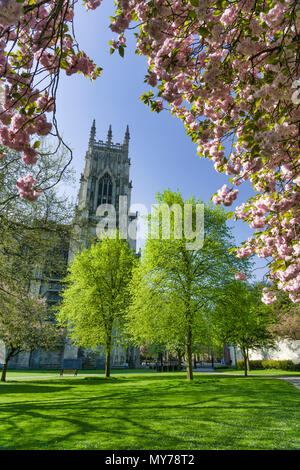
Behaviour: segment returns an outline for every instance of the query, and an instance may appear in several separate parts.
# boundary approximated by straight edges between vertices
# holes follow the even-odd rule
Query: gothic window
[[[102,204],[111,204],[112,202],[112,180],[109,174],[105,173],[99,181],[98,194],[98,206]]]
[[[90,209],[92,210],[93,209],[94,201],[94,192],[91,193],[90,202]]]

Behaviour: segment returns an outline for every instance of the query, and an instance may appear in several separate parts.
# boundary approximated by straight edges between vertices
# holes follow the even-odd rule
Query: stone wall
[[[276,348],[272,349],[263,349],[255,351],[250,351],[249,358],[251,360],[291,360],[295,363],[300,363],[300,340],[287,340],[282,340],[277,343]],[[232,346],[229,348],[230,352],[230,356],[232,361],[232,365],[236,364],[235,363],[235,358],[234,349]],[[241,351],[238,349],[236,349],[236,360],[242,360],[243,358]]]

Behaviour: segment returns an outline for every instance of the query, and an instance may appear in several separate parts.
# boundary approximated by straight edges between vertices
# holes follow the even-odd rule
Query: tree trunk
[[[193,359],[194,361],[194,367],[196,370],[197,366],[196,355],[195,354]]]
[[[234,345],[234,352],[235,366],[236,370],[238,368],[237,361],[236,347]]]
[[[160,353],[159,357],[161,368],[162,373],[163,371],[163,353]]]
[[[214,367],[214,353],[212,352],[211,359],[211,363],[213,369]]]
[[[110,377],[110,373],[111,367],[110,368],[111,356],[111,338],[110,336],[107,340],[106,345],[106,356],[105,373],[105,377]]]
[[[181,364],[182,356],[180,351],[177,351],[177,368],[179,372],[181,369]]]
[[[248,372],[248,366],[247,361],[248,363],[248,357],[246,348],[243,348],[242,351],[243,351],[244,363],[244,374],[247,378]]]
[[[5,359],[2,369],[1,380],[1,382],[5,382],[6,380],[7,364],[7,360]]]
[[[0,380],[1,382],[5,382],[6,381],[7,365],[10,359],[19,352],[21,351],[13,348],[8,351],[10,351],[5,357],[4,363],[2,369],[1,380]]]
[[[192,361],[192,330],[190,320],[188,319],[186,327],[186,352],[187,372],[187,380],[193,380]]]
[[[248,349],[247,351],[247,370],[250,371],[250,367],[249,354]]]

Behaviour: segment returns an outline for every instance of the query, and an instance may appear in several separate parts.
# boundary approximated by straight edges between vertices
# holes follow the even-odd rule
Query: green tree
[[[0,147],[0,151],[5,151],[6,157],[0,160],[0,320],[1,327],[0,338],[5,346],[5,356],[2,376],[5,381],[7,363],[11,358],[19,353],[40,348],[53,349],[61,345],[60,338],[61,333],[53,323],[49,321],[50,313],[45,311],[45,306],[37,299],[41,281],[47,283],[50,278],[60,279],[64,274],[68,249],[68,240],[70,232],[72,212],[70,204],[65,196],[58,196],[52,187],[57,183],[57,175],[61,167],[67,164],[67,158],[65,152],[57,153],[49,159],[50,147],[44,142],[40,158],[31,171],[33,176],[43,181],[45,189],[39,199],[33,203],[19,197],[16,182],[18,177],[27,174],[19,153]],[[62,177],[62,182],[66,183],[72,181],[72,170],[67,170]],[[57,334],[59,341],[55,341]]]
[[[224,344],[222,340],[216,335],[216,331],[214,323],[212,318],[211,311],[211,307],[210,302],[205,308],[201,316],[201,322],[199,326],[199,331],[195,336],[193,348],[194,355],[204,356],[205,360],[210,360],[213,368],[216,357],[222,357],[224,353]]]
[[[196,339],[196,335],[203,327],[203,322],[205,309],[212,300],[214,289],[218,286],[222,286],[226,280],[231,278],[235,270],[239,268],[241,261],[229,254],[229,250],[233,245],[230,230],[226,224],[226,216],[223,210],[209,205],[199,207],[204,209],[204,235],[203,246],[196,242],[200,232],[203,228],[197,217],[197,205],[202,203],[192,198],[185,202],[179,192],[174,193],[169,190],[157,194],[158,209],[161,216],[151,215],[150,220],[151,232],[146,242],[144,253],[142,260],[142,265],[134,275],[132,286],[132,305],[129,312],[130,322],[130,331],[137,342],[142,339],[162,338],[175,344],[175,337],[179,344],[183,344],[187,363],[187,380],[193,380],[192,364],[193,343]],[[184,218],[186,224],[190,223],[190,231],[185,230],[180,239],[180,221]],[[170,224],[162,214],[167,212],[170,208],[169,218]],[[183,209],[189,220],[184,217],[180,219]],[[189,210],[185,205],[189,205]]]
[[[5,382],[6,378],[7,365],[10,359],[21,352],[30,352],[38,348],[49,349],[53,349],[62,344],[65,332],[51,321],[44,300],[31,295],[27,288],[23,289],[22,286],[16,284],[14,287],[0,285],[0,341],[4,342],[5,350],[5,355],[2,370],[1,381]]]
[[[136,262],[136,258],[125,240],[121,240],[117,234],[116,238],[106,238],[77,254],[69,268],[69,272],[66,281],[66,287],[62,295],[63,299],[56,314],[59,324],[68,328],[68,333],[72,341],[79,346],[95,349],[100,344],[106,347],[106,368],[105,373],[106,377],[110,377],[110,369],[111,349],[113,342],[116,338],[116,327],[119,335],[123,325],[126,310],[130,301],[129,286],[133,266]]]
[[[244,359],[244,369],[246,377],[249,369],[249,350],[256,350],[265,347],[273,347],[276,337],[272,332],[270,327],[275,323],[276,319],[273,308],[264,304],[261,300],[262,288],[261,284],[251,285],[247,284],[242,281],[233,280],[221,288],[216,294],[216,299],[213,317],[217,336],[222,340],[240,348]]]
[[[31,170],[32,175],[42,181],[45,189],[37,201],[31,202],[20,198],[16,184],[17,178],[26,174],[26,170],[19,154],[0,146],[0,150],[5,151],[6,157],[0,161],[0,315],[1,329],[0,338],[5,346],[5,354],[3,378],[5,378],[7,363],[11,358],[21,352],[42,348],[47,349],[62,346],[61,342],[56,340],[57,327],[53,323],[48,321],[51,313],[45,311],[45,305],[40,303],[38,299],[41,283],[47,284],[50,279],[59,279],[65,276],[68,250],[68,242],[71,229],[72,207],[64,195],[59,196],[52,186],[56,184],[61,167],[67,165],[67,157],[65,152],[58,152],[49,159],[50,147],[46,142],[42,146],[41,154],[35,166]],[[67,170],[62,177],[62,183],[70,183],[72,179],[72,170]],[[44,325],[40,326],[43,319]]]
[[[164,351],[176,355],[179,369],[181,366],[181,361],[185,351],[184,326],[181,312],[184,307],[180,298],[169,292],[164,292],[149,285],[147,275],[147,269],[143,264],[139,264],[134,271],[130,287],[132,299],[127,315],[127,325],[126,330],[129,335],[137,346],[143,345],[149,347],[161,355]]]
[[[62,255],[62,251],[67,249],[73,211],[71,204],[64,195],[58,196],[56,191],[52,187],[57,182],[57,175],[61,166],[67,164],[67,158],[65,152],[57,154],[49,159],[50,146],[43,145],[44,150],[36,164],[31,170],[33,176],[43,180],[44,184],[48,189],[44,191],[37,201],[31,202],[19,198],[16,182],[18,176],[25,175],[27,170],[21,160],[20,155],[1,146],[0,151],[6,151],[6,158],[0,161],[0,281],[4,285],[18,282],[28,286],[37,272],[43,273],[48,277],[61,277],[67,260]],[[62,177],[62,183],[70,183],[72,179],[72,170],[67,170]],[[47,264],[47,273],[44,272]],[[14,192],[10,189],[14,187]]]

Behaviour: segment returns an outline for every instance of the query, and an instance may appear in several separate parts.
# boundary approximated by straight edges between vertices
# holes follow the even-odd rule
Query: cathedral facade
[[[94,120],[90,132],[88,148],[85,158],[85,167],[80,179],[80,186],[75,214],[74,228],[70,238],[63,248],[63,254],[66,264],[69,264],[80,249],[90,246],[97,237],[97,228],[103,216],[99,215],[99,206],[103,208],[108,205],[113,208],[115,219],[115,228],[120,230],[122,224],[124,231],[124,211],[120,214],[120,202],[130,208],[132,184],[130,176],[129,142],[130,138],[128,126],[125,133],[123,143],[113,143],[111,125],[109,128],[106,141],[96,140],[96,126]],[[83,368],[104,368],[105,349],[100,346],[96,352],[73,346],[67,340],[63,348],[53,351],[37,350],[30,353],[22,353],[12,358],[9,364],[9,368],[21,368],[60,369],[63,359],[81,359]],[[42,273],[37,273],[30,288],[38,297],[45,297],[50,308],[59,301],[62,288],[61,279],[45,279]],[[131,345],[122,343],[114,346],[112,352],[112,367],[122,366],[137,367],[140,359],[139,350]],[[125,227],[131,224],[131,234],[134,229],[137,219],[137,214],[126,211]],[[135,236],[127,239],[130,247],[136,253],[136,243]],[[0,365],[4,350],[0,343]]]
[[[85,159],[85,167],[80,180],[80,187],[78,197],[78,204],[76,208],[77,218],[78,224],[76,224],[73,242],[71,240],[69,259],[78,251],[78,246],[88,246],[97,236],[97,226],[102,216],[98,214],[99,206],[103,207],[109,205],[113,206],[115,213],[115,228],[121,230],[121,225],[124,226],[124,213],[120,214],[120,206],[124,208],[124,201],[126,204],[126,208],[130,208],[132,184],[130,177],[129,139],[130,137],[128,125],[125,134],[124,139],[122,144],[112,142],[112,134],[111,125],[109,128],[106,141],[96,140],[96,130],[95,121],[93,121],[90,136],[88,149]],[[137,219],[137,214],[126,211],[126,228],[129,224],[133,225]],[[136,251],[136,239],[133,237],[128,239],[129,245],[134,252]]]

